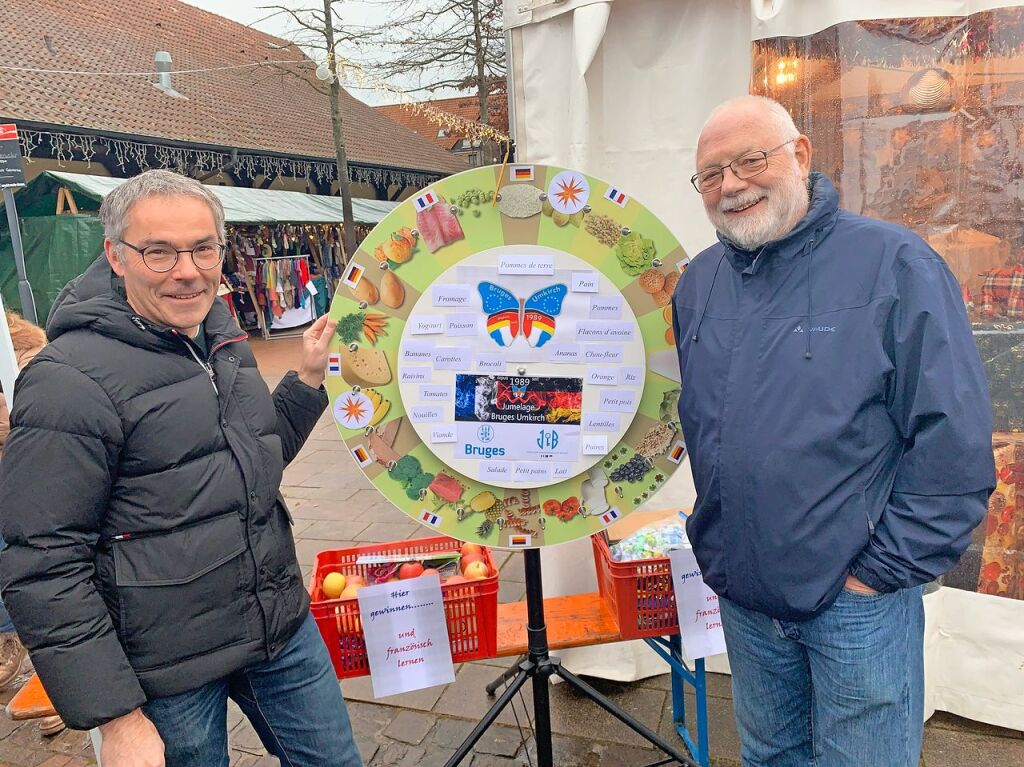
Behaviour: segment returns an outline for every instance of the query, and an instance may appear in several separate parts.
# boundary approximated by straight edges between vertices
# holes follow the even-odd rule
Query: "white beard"
[[[792,229],[798,221],[797,216],[807,208],[809,197],[807,182],[794,172],[786,177],[779,186],[769,189],[753,189],[731,196],[721,196],[717,206],[705,207],[708,217],[717,230],[729,240],[745,250],[752,251],[767,243],[780,239]],[[748,206],[760,200],[764,200],[758,213],[736,219],[729,216],[727,212]]]

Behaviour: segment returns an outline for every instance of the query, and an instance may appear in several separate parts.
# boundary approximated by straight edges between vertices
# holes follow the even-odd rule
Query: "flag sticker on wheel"
[[[685,444],[682,440],[678,440],[673,447],[668,456],[668,459],[675,464],[679,464],[686,453],[686,448]]]
[[[341,355],[338,353],[332,353],[328,355],[327,370],[327,374],[333,376],[341,375]]]
[[[439,515],[428,510],[424,510],[421,514],[419,521],[437,528],[442,522],[442,517]]]
[[[615,187],[609,186],[604,195],[605,198],[622,208],[624,208],[628,203],[630,198]]]
[[[606,524],[610,524],[615,521],[621,516],[618,510],[614,508],[612,508],[601,516],[602,521]]]
[[[531,546],[532,537],[531,535],[521,534],[514,534],[509,537],[509,547],[518,547],[522,548]]]
[[[414,199],[414,204],[417,211],[425,210],[438,203],[440,198],[432,191],[429,191]]]
[[[534,169],[532,165],[523,165],[521,166],[513,166],[511,173],[512,179],[516,181],[534,181]]]
[[[344,284],[350,288],[355,289],[365,273],[364,269],[356,263],[351,263],[348,268],[343,278]]]
[[[374,462],[368,450],[362,445],[360,445],[352,449],[352,453],[360,468],[365,468]]]

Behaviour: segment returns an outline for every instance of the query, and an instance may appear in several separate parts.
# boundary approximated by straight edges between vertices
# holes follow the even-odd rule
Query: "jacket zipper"
[[[219,397],[219,390],[216,383],[216,379],[214,371],[211,365],[199,357],[190,341],[182,337],[180,333],[176,330],[170,331],[180,339],[195,361],[204,368],[207,374],[215,392]]]

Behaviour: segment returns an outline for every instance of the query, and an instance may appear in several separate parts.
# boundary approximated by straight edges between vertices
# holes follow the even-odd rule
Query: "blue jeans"
[[[310,615],[276,658],[179,695],[151,700],[144,707],[145,714],[152,720],[164,742],[166,767],[228,767],[226,718],[228,697],[234,700],[251,722],[267,751],[280,759],[281,767],[361,767],[362,760],[354,742],[348,715],[330,659],[313,619]]]
[[[722,620],[732,675],[734,709],[742,744],[741,755],[745,767],[918,767],[923,731],[923,641],[924,617],[921,586],[889,594],[861,595],[844,589],[827,611],[805,622],[778,621],[720,598]]]

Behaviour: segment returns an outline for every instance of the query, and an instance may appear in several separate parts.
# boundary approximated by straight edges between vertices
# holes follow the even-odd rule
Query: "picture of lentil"
[[[501,189],[498,204],[499,211],[504,215],[513,218],[528,218],[541,213],[542,203],[540,196],[541,192],[538,188],[525,184],[503,186]]]
[[[620,238],[621,234],[620,226],[611,218],[603,215],[592,215],[586,217],[584,223],[585,230],[603,244],[609,247],[614,246]]]

